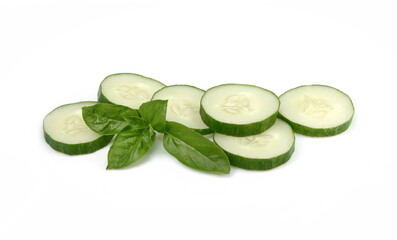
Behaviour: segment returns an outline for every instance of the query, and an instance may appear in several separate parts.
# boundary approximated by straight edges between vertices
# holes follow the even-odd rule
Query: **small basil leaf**
[[[131,130],[131,126],[127,126],[117,135],[112,145],[109,150],[108,155],[108,164],[107,169],[117,169],[125,167],[137,161],[145,155],[152,147],[154,143],[155,139],[155,133],[151,127],[147,128],[139,134]]]
[[[139,111],[129,108],[125,106],[105,103],[99,103],[92,106],[82,108],[83,118],[87,126],[95,132],[104,135],[113,135],[119,132],[129,124],[125,120],[125,118],[139,117]]]
[[[178,160],[182,163],[191,168],[209,172],[228,173],[230,172],[230,164],[227,156],[220,147],[205,137],[191,129],[184,126],[184,125],[174,122],[167,122],[165,133],[163,139],[163,145],[167,152],[174,156]]]
[[[139,109],[139,111],[143,119],[147,120],[152,126],[155,130],[161,133],[163,133],[165,129],[166,122],[167,100],[154,100],[142,104]]]
[[[148,122],[145,120],[141,118],[137,117],[129,117],[131,118],[124,117],[124,119],[128,124],[130,128],[130,130],[129,130],[131,133],[134,132],[137,134],[139,134],[146,130],[150,126]]]

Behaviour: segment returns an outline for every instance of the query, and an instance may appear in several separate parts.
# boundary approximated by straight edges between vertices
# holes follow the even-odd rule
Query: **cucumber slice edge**
[[[68,144],[62,143],[51,138],[51,136],[44,131],[43,130],[45,140],[49,146],[55,150],[62,153],[70,155],[80,155],[85,154],[92,153],[108,145],[112,139],[114,135],[104,135],[91,142],[76,144]]]
[[[278,115],[278,111],[266,119],[261,121],[247,124],[237,124],[227,123],[221,122],[215,119],[208,115],[202,107],[200,107],[200,113],[201,117],[206,125],[210,126],[210,128],[215,132],[231,136],[236,136],[240,137],[253,135],[258,134],[265,131],[274,125]]]
[[[352,122],[353,118],[353,116],[346,122],[338,126],[331,128],[313,128],[299,124],[289,120],[280,113],[279,113],[278,117],[286,122],[291,126],[295,133],[297,133],[305,136],[314,137],[329,137],[338,135],[346,131],[350,126]]]
[[[81,102],[76,102],[62,105],[55,108],[46,115],[43,120],[42,125],[42,129],[45,141],[50,147],[59,152],[70,155],[78,155],[90,153],[94,152],[104,147],[109,144],[113,137],[113,135],[101,135],[93,141],[88,142],[84,142],[75,144],[63,143],[57,140],[56,140],[47,133],[45,127],[45,121],[46,117],[55,111],[63,107],[71,105],[87,103],[90,104],[95,104],[98,102],[92,101],[79,101]],[[83,119],[84,125],[85,123]]]
[[[355,114],[355,107],[352,100],[349,95],[337,88],[328,85],[320,84],[311,84],[309,85],[302,85],[288,90],[282,94],[281,94],[279,98],[291,91],[304,87],[316,86],[320,87],[324,87],[332,89],[338,92],[344,96],[348,99],[351,105],[352,109],[351,117],[346,121],[338,126],[327,128],[315,128],[303,125],[288,119],[280,111],[278,117],[283,120],[287,122],[292,128],[294,132],[302,135],[313,137],[326,137],[335,136],[340,134],[346,131],[350,126],[352,122],[353,118]]]
[[[235,86],[250,87],[257,88],[273,95],[276,100],[278,105],[276,111],[263,120],[258,121],[245,124],[241,124],[222,122],[216,119],[207,113],[203,104],[204,94],[200,102],[200,114],[205,124],[215,132],[221,133],[226,135],[235,136],[248,136],[258,134],[266,130],[272,126],[275,122],[277,118],[278,113],[280,106],[280,101],[277,95],[273,92],[267,89],[255,85],[235,83],[228,83],[219,85],[209,88],[206,92],[210,91],[212,89],[224,86]]]
[[[131,75],[147,79],[158,83],[164,87],[166,86],[165,84],[155,79],[138,74],[134,73],[129,73],[126,72],[122,73],[117,73],[111,74],[107,76],[101,81],[97,94],[98,102],[105,103],[115,104],[122,105],[126,106],[126,105],[119,103],[112,102],[112,101],[107,98],[103,92],[102,87],[104,81],[111,77],[113,77],[119,75]],[[129,107],[128,105],[127,107]]]
[[[235,152],[233,154],[231,150],[235,148],[225,147],[227,146],[223,139],[226,139],[222,136],[218,136],[221,137],[217,142],[216,133],[213,135],[213,139],[216,144],[226,153],[229,158],[231,165],[241,168],[249,170],[268,170],[274,168],[283,164],[289,160],[294,152],[295,148],[296,137],[293,130],[289,124],[277,118],[277,125],[275,125],[275,129],[281,128],[281,133],[278,129],[275,133],[272,129],[273,134],[276,133],[276,135],[282,134],[281,136],[285,134],[290,139],[287,141],[291,141],[287,148],[280,153],[282,154],[267,157],[259,158],[254,157],[244,156],[246,153],[239,154]],[[235,144],[236,138],[233,138],[235,136],[231,136],[233,141],[227,144]],[[224,142],[221,144],[220,139]],[[254,149],[251,150],[254,151]]]
[[[258,171],[265,170],[269,170],[279,166],[287,162],[291,157],[294,152],[295,148],[295,142],[288,152],[272,158],[264,159],[260,159],[248,158],[236,155],[225,150],[224,151],[227,155],[229,158],[230,164],[236,167],[237,167],[248,170],[254,170]]]
[[[151,100],[156,100],[154,99],[157,93],[161,91],[164,91],[164,89],[168,89],[174,87],[186,87],[193,88],[202,92],[205,93],[205,90],[202,89],[195,86],[190,85],[186,84],[176,84],[172,85],[169,85],[162,88],[156,91],[153,95]],[[200,135],[205,135],[213,133],[214,131],[207,126],[207,128],[195,128],[187,126],[188,127],[196,132],[202,134]],[[178,122],[181,124],[184,124],[182,123]],[[200,102],[201,104],[201,99]],[[174,119],[173,121],[175,121]]]

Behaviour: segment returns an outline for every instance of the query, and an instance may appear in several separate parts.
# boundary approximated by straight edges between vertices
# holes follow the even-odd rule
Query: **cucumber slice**
[[[206,124],[202,120],[199,112],[200,106],[200,102],[201,98],[205,92],[204,90],[191,86],[187,85],[171,85],[163,88],[157,91],[153,96],[152,100],[168,100],[166,118],[167,121],[172,121],[177,122],[186,126],[201,134],[208,134],[212,132]]]
[[[208,89],[201,99],[201,104],[200,113],[204,123],[216,132],[233,136],[248,136],[258,134],[271,127],[275,122],[277,117],[279,106],[279,99],[273,92],[253,85],[237,84],[225,84]]]
[[[214,134],[214,142],[223,149],[229,158],[231,165],[242,168],[252,170],[267,170],[278,166],[288,161],[293,153],[294,149],[295,137],[292,128],[285,122],[279,119],[277,119],[274,125],[262,133],[257,135],[242,137],[229,136],[217,133]]]
[[[281,103],[279,113],[281,118],[288,122],[296,133],[309,136],[318,137],[333,136],[341,133],[347,130],[351,123],[354,113],[354,107],[352,101],[348,95],[337,89],[329,86],[321,85],[305,85],[287,91],[280,96]]]
[[[150,101],[154,93],[165,86],[164,84],[156,80],[136,74],[128,73],[119,73],[107,76],[101,83],[98,93],[98,101],[100,102],[117,104],[122,105],[129,107],[133,109],[139,109],[140,105],[145,102]]]
[[[43,122],[44,138],[49,145],[55,150],[66,154],[73,155],[84,154],[94,152],[105,146],[111,141],[112,137],[108,135],[106,136],[98,134],[92,131],[85,123],[82,116],[82,107],[91,106],[97,103],[95,102],[88,101],[86,102],[81,102],[63,105],[55,109],[45,116]]]

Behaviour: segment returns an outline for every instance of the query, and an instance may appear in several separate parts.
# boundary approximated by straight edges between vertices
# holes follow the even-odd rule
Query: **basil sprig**
[[[182,163],[191,168],[207,172],[222,173],[226,174],[230,172],[230,164],[226,155],[223,150],[210,140],[191,129],[179,123],[166,121],[167,100],[153,100],[142,104],[138,111],[124,106],[112,104],[101,103],[88,107],[83,107],[83,117],[88,127],[99,134],[108,135],[116,135],[115,139],[108,153],[108,162],[107,169],[117,169],[126,167],[136,162],[148,153],[154,144],[156,132],[164,133],[163,145],[167,152],[169,153]]]

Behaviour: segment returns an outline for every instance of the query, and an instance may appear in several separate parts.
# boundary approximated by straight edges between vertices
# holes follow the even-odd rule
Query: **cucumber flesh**
[[[229,136],[217,133],[214,134],[214,142],[223,149],[229,158],[231,165],[245,169],[256,170],[267,170],[278,166],[289,160],[294,150],[295,137],[292,128],[285,122],[279,119],[277,119],[274,125],[262,133],[257,135],[241,137]]]
[[[166,118],[167,121],[172,121],[177,122],[186,126],[202,134],[208,134],[212,132],[206,124],[202,120],[199,112],[200,106],[200,102],[201,98],[205,92],[204,90],[191,86],[187,85],[171,85],[163,88],[157,91],[153,96],[152,100],[168,100]]]
[[[275,123],[278,112],[279,104],[279,100],[277,96],[270,91],[253,85],[237,84],[225,84],[208,89],[201,99],[201,107],[200,111],[203,122],[216,132],[233,136],[246,136],[258,134],[269,128]]]
[[[352,120],[354,113],[354,106],[349,96],[337,89],[329,86],[321,85],[305,85],[289,90],[281,95],[280,98],[281,103],[279,112],[281,118],[285,120],[291,125],[295,132],[305,135],[318,137],[338,135],[348,129]]]
[[[135,109],[139,109],[140,105],[145,102],[150,101],[154,93],[165,86],[164,84],[156,80],[136,74],[128,73],[111,74],[105,78],[100,85],[98,93],[98,102],[112,103],[126,106]]]
[[[46,116],[43,121],[44,136],[46,141],[53,149],[71,155],[90,153],[95,151],[107,145],[113,137],[111,136],[104,136],[96,133],[89,128],[85,123],[82,116],[82,107],[91,106],[97,103],[88,101],[86,102],[81,102],[63,105],[55,109],[48,114]]]

